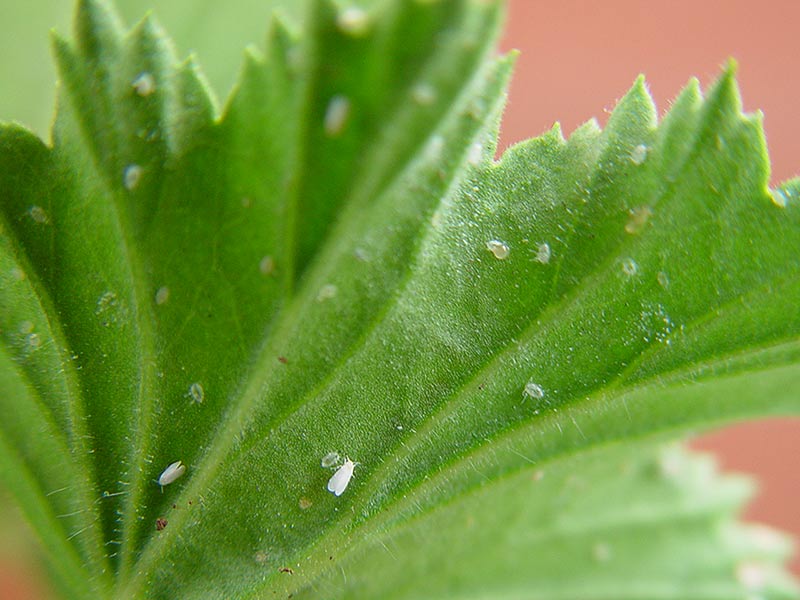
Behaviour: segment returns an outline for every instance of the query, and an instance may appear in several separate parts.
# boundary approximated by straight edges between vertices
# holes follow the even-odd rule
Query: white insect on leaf
[[[336,495],[337,497],[342,495],[348,486],[353,474],[356,463],[348,458],[341,467],[339,467],[329,480],[327,486],[328,491]]]
[[[170,464],[170,465],[166,467],[159,477],[157,482],[163,489],[163,487],[172,483],[182,476],[186,472],[186,467],[180,460]]]
[[[630,155],[630,159],[633,164],[637,165],[641,165],[646,160],[648,153],[648,147],[643,144],[638,144],[632,151]]]
[[[328,137],[338,137],[344,130],[350,115],[351,109],[351,104],[349,99],[342,95],[335,95],[330,101],[325,112],[324,123],[324,129]]]
[[[509,256],[510,252],[510,248],[506,243],[499,240],[491,240],[486,243],[486,248],[499,260],[504,260]]]
[[[39,224],[49,224],[49,217],[46,211],[42,207],[38,206],[31,206],[28,211],[28,213],[35,222]]]
[[[344,33],[356,37],[364,36],[368,31],[370,27],[370,19],[368,13],[359,7],[348,7],[339,13],[337,17],[337,27]]]
[[[152,74],[148,72],[142,72],[132,81],[131,85],[139,96],[144,97],[150,96],[152,94],[156,91],[156,83]]]
[[[479,166],[483,157],[484,149],[483,145],[477,141],[471,145],[468,151],[467,157],[467,161],[471,166],[475,167]]]
[[[204,389],[201,383],[197,382],[193,382],[189,388],[188,396],[191,398],[192,402],[199,404],[203,402],[205,398],[205,394]]]
[[[540,243],[537,248],[535,260],[542,264],[548,264],[551,258],[551,250],[549,244],[545,243]]]
[[[123,186],[129,191],[133,191],[139,184],[142,178],[143,172],[143,168],[139,165],[135,164],[131,164],[124,168],[123,177]]]
[[[167,286],[161,286],[157,291],[155,297],[155,301],[157,305],[162,305],[166,303],[169,299],[170,291]]]

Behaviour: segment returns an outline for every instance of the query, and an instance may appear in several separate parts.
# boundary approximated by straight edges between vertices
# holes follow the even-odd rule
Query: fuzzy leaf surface
[[[797,597],[780,564],[787,552],[780,537],[734,524],[746,490],[740,480],[716,476],[705,459],[658,449],[663,438],[745,417],[799,413],[800,402],[799,182],[768,189],[768,164],[759,116],[743,116],[732,68],[703,97],[691,81],[661,123],[641,78],[620,102],[603,131],[591,121],[565,140],[557,128],[492,159],[512,58],[493,55],[502,10],[496,2],[372,2],[364,13],[314,1],[299,36],[274,20],[264,55],[249,50],[236,89],[220,115],[194,61],[178,62],[164,33],[150,16],[128,32],[106,2],[83,0],[77,12],[74,41],[53,38],[62,87],[51,148],[15,124],[0,128],[0,278],[0,379],[3,389],[0,458],[4,478],[44,540],[66,597],[235,598],[427,597],[768,598]],[[320,463],[331,451],[358,463],[341,497],[325,489],[333,471]],[[157,484],[163,469],[180,459],[187,473],[163,488]]]

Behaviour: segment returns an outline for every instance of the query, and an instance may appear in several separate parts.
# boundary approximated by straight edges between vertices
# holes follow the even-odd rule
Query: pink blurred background
[[[508,27],[501,48],[521,50],[501,137],[501,147],[543,133],[558,119],[566,134],[592,116],[604,123],[608,113],[640,73],[645,74],[661,114],[690,76],[697,76],[705,86],[716,77],[727,58],[733,57],[740,63],[739,76],[746,110],[763,109],[775,183],[800,172],[800,119],[798,112],[800,37],[796,29],[800,19],[800,1],[678,0],[657,3],[643,0],[561,1],[511,0]],[[694,447],[716,452],[724,469],[751,473],[761,481],[761,490],[744,517],[778,527],[800,538],[800,470],[796,465],[800,455],[800,419],[775,419],[733,427],[695,440]],[[40,579],[28,565],[36,550],[12,548],[0,543],[0,598],[7,600],[39,600],[50,597]],[[4,531],[14,531],[18,515],[4,515]],[[800,575],[800,557],[791,566]]]
[[[800,3],[795,0],[754,2],[741,0],[673,0],[664,3],[639,0],[560,0],[556,2],[512,0],[502,50],[521,50],[501,134],[501,147],[542,133],[558,119],[566,135],[592,116],[605,123],[608,113],[640,73],[644,73],[661,115],[691,76],[697,76],[705,87],[712,82],[729,56],[735,58],[746,111],[762,110],[771,159],[773,184],[800,173],[800,77],[800,36],[796,30],[800,19]],[[740,425],[696,439],[694,448],[716,452],[723,469],[753,474],[761,482],[760,492],[748,509],[744,518],[778,527],[800,540],[800,419],[775,419]],[[793,569],[800,576],[800,557],[794,556]]]

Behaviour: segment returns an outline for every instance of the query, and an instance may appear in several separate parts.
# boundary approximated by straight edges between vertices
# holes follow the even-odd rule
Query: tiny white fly
[[[342,495],[348,486],[353,474],[355,466],[358,464],[347,458],[342,466],[339,467],[329,480],[327,486],[327,490],[335,494],[337,497]]]
[[[174,462],[167,466],[158,478],[157,483],[161,486],[163,492],[163,487],[172,483],[182,476],[186,472],[186,467],[181,460]]]

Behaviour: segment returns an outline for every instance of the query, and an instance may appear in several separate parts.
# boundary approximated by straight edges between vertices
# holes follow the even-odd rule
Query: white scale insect
[[[342,495],[348,486],[350,481],[352,478],[355,466],[359,464],[347,458],[344,463],[336,471],[329,480],[327,486],[327,490],[336,495],[337,497]]]
[[[158,485],[160,485],[163,492],[163,487],[172,483],[182,476],[186,472],[186,467],[180,460],[170,464],[170,465],[166,467],[157,480]]]

